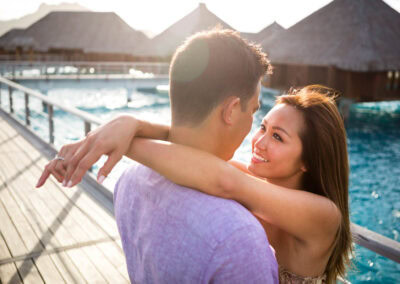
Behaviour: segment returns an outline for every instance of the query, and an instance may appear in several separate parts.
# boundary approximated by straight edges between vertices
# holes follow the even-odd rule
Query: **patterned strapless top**
[[[281,267],[279,267],[279,280],[281,284],[325,284],[326,282],[326,275],[324,274],[320,276],[316,277],[305,277],[297,275]]]

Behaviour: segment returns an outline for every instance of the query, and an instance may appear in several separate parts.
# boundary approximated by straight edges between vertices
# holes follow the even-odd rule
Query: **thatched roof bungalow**
[[[269,86],[287,88],[291,86],[300,86],[315,83],[326,84],[343,92],[345,96],[364,101],[400,98],[400,14],[381,0],[335,0],[280,34],[272,40],[263,41],[263,47],[268,53],[272,62],[275,67],[275,71],[269,82]]]
[[[24,30],[14,30],[4,35],[0,39],[0,47],[3,51],[14,52],[25,49],[29,46],[36,54],[47,55],[47,57],[56,57],[60,60],[133,60],[133,50],[139,45],[148,41],[148,38],[142,32],[134,30],[127,24],[116,14],[112,12],[92,12],[58,11],[50,13]]]
[[[169,61],[178,46],[183,43],[185,39],[194,33],[212,28],[219,25],[223,28],[234,29],[207,9],[206,5],[203,3],[199,3],[199,5],[196,9],[152,39],[147,43],[142,45],[135,51],[135,55],[147,60],[158,60]]]
[[[269,25],[257,33],[247,33],[241,32],[241,36],[251,41],[258,43],[263,43],[264,41],[272,39],[277,36],[280,32],[285,30],[285,28],[284,28],[276,22],[273,22],[273,23]]]

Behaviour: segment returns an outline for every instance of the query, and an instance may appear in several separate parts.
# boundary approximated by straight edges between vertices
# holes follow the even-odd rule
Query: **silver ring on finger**
[[[60,156],[57,154],[54,158],[53,160],[56,160],[65,161],[65,158]]]

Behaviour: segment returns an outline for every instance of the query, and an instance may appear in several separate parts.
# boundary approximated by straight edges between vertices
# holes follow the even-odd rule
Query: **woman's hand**
[[[122,115],[90,132],[84,139],[75,143],[64,145],[61,149],[56,158],[49,162],[46,166],[36,186],[40,188],[51,174],[60,182],[65,186],[71,187],[80,182],[87,171],[99,160],[102,155],[107,155],[108,157],[106,162],[98,173],[98,181],[101,183],[108,174],[127,151],[133,138],[142,130],[143,123],[139,120],[129,115]]]

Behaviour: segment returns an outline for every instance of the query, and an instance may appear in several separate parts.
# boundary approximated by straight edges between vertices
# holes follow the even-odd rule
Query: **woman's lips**
[[[270,162],[259,155],[253,152],[252,158],[252,162],[257,163],[265,163]]]

